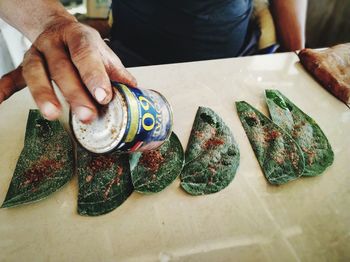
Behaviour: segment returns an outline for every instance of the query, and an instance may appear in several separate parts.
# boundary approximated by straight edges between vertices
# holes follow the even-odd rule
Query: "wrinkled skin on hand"
[[[97,116],[96,101],[101,104],[106,104],[112,99],[112,92],[110,80],[121,82],[136,87],[136,80],[124,67],[119,59],[101,38],[98,32],[92,28],[77,22],[74,18],[59,17],[49,24],[33,43],[30,49],[26,52],[23,62],[18,68],[2,77],[0,81],[0,103],[7,99],[14,93],[28,86],[41,112],[46,119],[51,120],[57,119],[61,112],[61,106],[54,92],[51,81],[52,80],[56,83],[73,111],[82,122],[89,122]]]

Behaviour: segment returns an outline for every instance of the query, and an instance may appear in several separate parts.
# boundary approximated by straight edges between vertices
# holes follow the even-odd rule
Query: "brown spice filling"
[[[102,156],[97,156],[92,159],[88,166],[93,172],[97,172],[106,170],[112,167],[113,165],[116,161],[115,157],[110,156],[106,155],[100,155]]]
[[[293,138],[297,138],[299,137],[303,127],[305,124],[305,122],[303,121],[300,123],[295,125],[293,130],[292,132],[292,136]]]
[[[86,175],[85,181],[87,182],[91,182],[93,177],[92,175],[88,175],[87,177]]]
[[[223,145],[225,143],[223,139],[217,137],[213,137],[211,138],[204,143],[204,148],[207,149],[214,148],[220,145]]]
[[[290,158],[292,162],[293,167],[296,169],[298,169],[299,157],[299,155],[294,152],[291,152],[290,154]]]
[[[285,161],[283,156],[281,155],[276,155],[272,157],[274,158],[273,159],[277,164],[282,165],[284,162]]]
[[[143,153],[139,161],[140,161],[141,166],[142,165],[153,173],[157,172],[160,166],[164,161],[164,158],[159,151],[160,150],[151,150],[153,151],[148,151]]]
[[[301,123],[300,121],[300,123],[295,125],[294,128],[295,129],[299,129],[306,124],[305,123],[303,120]]]
[[[114,184],[118,185],[119,187],[120,183],[120,179],[123,173],[123,168],[119,166],[117,166],[117,173],[114,179],[111,180],[109,184],[108,184],[104,194],[104,198],[107,199],[111,189]]]
[[[272,141],[279,137],[281,134],[279,131],[273,130],[269,132],[266,134],[266,141]]]
[[[40,160],[32,165],[31,168],[24,173],[25,180],[22,185],[26,185],[31,184],[36,185],[46,178],[52,176],[54,172],[61,168],[63,166],[61,162],[57,162],[56,160],[48,159],[40,159]]]
[[[200,131],[194,131],[194,136],[198,138],[202,138],[204,135],[204,133]]]
[[[97,156],[93,157],[88,166],[88,167],[92,172],[92,174],[87,176],[86,175],[85,181],[89,183],[90,182],[91,182],[94,176],[97,172],[103,171],[111,168],[116,161],[115,157],[110,156],[106,155],[99,155],[101,156]]]
[[[305,148],[307,147],[302,147],[302,150],[307,154],[308,158],[307,160],[309,165],[313,164],[314,161],[316,156],[316,152],[311,149]]]

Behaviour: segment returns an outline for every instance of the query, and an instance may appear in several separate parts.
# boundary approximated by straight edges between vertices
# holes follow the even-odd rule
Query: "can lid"
[[[71,127],[77,141],[86,149],[94,153],[105,153],[114,149],[121,141],[124,135],[127,124],[127,106],[124,97],[115,89],[113,100],[108,105],[104,106],[99,109],[99,116],[92,122],[88,124],[83,123],[73,114],[71,114]]]

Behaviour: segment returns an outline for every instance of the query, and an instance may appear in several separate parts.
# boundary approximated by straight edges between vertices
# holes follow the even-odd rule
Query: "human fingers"
[[[101,55],[98,49],[97,41],[102,41],[98,33],[94,29],[86,27],[80,25],[67,31],[65,42],[69,51],[71,59],[78,71],[83,82],[95,99],[101,104],[105,104],[109,103],[113,95],[109,78],[102,60]]]
[[[0,104],[7,99],[16,92],[24,88],[26,85],[25,81],[22,75],[22,67],[21,65],[14,70],[2,76],[0,80]]]
[[[106,69],[110,79],[113,81],[124,83],[130,86],[135,87],[137,86],[137,82],[134,76],[132,76],[130,72],[125,68],[121,61],[115,53],[103,42],[99,45],[101,45],[100,50],[104,63]]]
[[[26,53],[22,64],[23,66],[23,76],[39,109],[44,117],[49,120],[54,120],[58,118],[61,112],[61,106],[54,92],[53,88],[46,71],[45,63],[41,54],[32,46]]]
[[[72,112],[83,122],[87,123],[93,120],[97,115],[97,110],[92,98],[89,95],[79,77],[78,73],[76,69],[72,63],[68,54],[65,50],[63,46],[59,46],[51,45],[51,47],[44,50],[44,55],[47,62],[48,72],[49,70],[50,77],[58,86],[66,100],[70,104]]]

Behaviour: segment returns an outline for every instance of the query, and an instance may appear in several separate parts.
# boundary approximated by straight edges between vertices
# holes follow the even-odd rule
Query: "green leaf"
[[[236,102],[238,114],[259,163],[268,181],[272,184],[280,185],[296,179],[302,175],[304,168],[304,160],[302,152],[298,145],[286,131],[274,123],[268,118],[260,112],[244,101]]]
[[[185,155],[185,164],[181,174],[181,186],[188,194],[197,195],[209,194],[217,192],[228,186],[235,176],[239,163],[240,155],[238,147],[230,130],[220,117],[211,109],[203,107],[199,107],[195,118]]]
[[[124,154],[117,154],[116,152],[100,155],[92,154],[78,145],[77,154],[77,168],[79,188],[78,199],[78,213],[81,215],[96,216],[108,213],[122,204],[131,194],[133,190],[130,174],[128,155]]]
[[[174,132],[172,133],[168,141],[165,142],[159,149],[145,152],[132,154],[130,161],[132,182],[136,191],[143,193],[153,193],[160,192],[172,183],[181,172],[184,162],[184,152],[180,141]]]
[[[327,138],[321,129],[315,121],[296,106],[286,97],[277,90],[266,90],[266,99],[272,120],[278,125],[287,130],[298,144],[303,152],[303,154],[305,161],[305,168],[302,176],[315,176],[319,175],[329,166],[334,162],[334,154]],[[285,106],[281,107],[282,102]]]
[[[40,200],[45,198],[52,193],[56,191],[70,180],[74,172],[74,166],[73,161],[74,157],[72,143],[71,139],[64,129],[58,121],[48,121],[43,118],[38,110],[30,110],[27,123],[25,138],[24,147],[18,160],[12,180],[2,207],[11,207]]]

